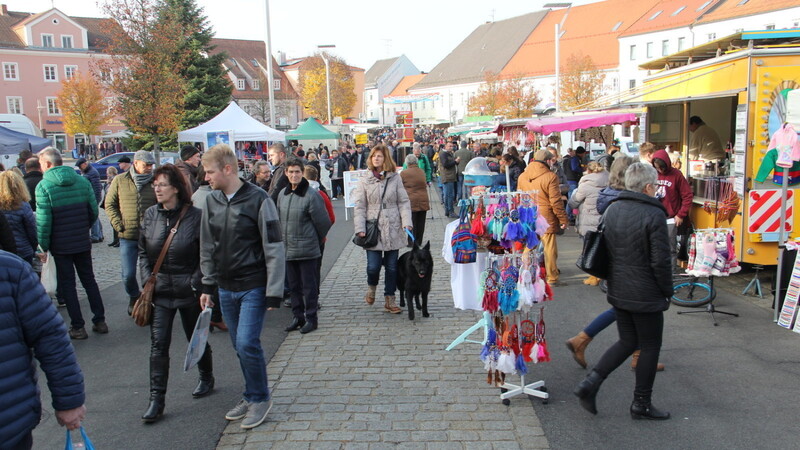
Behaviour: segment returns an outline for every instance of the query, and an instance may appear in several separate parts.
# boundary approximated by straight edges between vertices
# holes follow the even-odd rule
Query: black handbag
[[[383,200],[385,196],[388,185],[388,179],[387,184],[384,188],[383,193],[381,196],[380,207],[377,218],[366,220],[365,227],[365,234],[363,238],[355,234],[353,238],[353,243],[356,245],[366,249],[374,247],[378,244],[380,236],[378,219],[382,210],[383,204]]]
[[[609,261],[608,251],[604,239],[604,225],[602,219],[596,231],[589,231],[584,235],[583,250],[576,263],[577,267],[588,274],[597,278],[606,279],[608,275]]]

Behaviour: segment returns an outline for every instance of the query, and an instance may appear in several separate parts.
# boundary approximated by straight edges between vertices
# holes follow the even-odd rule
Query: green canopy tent
[[[331,131],[322,126],[315,118],[309,118],[295,130],[286,134],[286,140],[311,141],[315,141],[338,140],[340,136],[339,133]]]

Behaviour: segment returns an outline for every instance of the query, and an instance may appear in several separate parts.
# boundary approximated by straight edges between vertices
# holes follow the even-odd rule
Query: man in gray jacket
[[[299,329],[303,335],[317,329],[317,317],[319,290],[319,274],[316,263],[321,256],[320,246],[332,225],[323,200],[304,177],[303,162],[298,159],[292,158],[286,161],[285,171],[289,184],[278,196],[278,208],[282,231],[285,238],[287,273],[291,299],[292,310],[294,318],[286,330],[290,332]]]
[[[228,420],[242,420],[241,429],[255,428],[264,421],[272,405],[267,379],[266,366],[260,338],[267,307],[279,307],[283,292],[285,265],[285,255],[277,210],[265,191],[239,178],[237,159],[230,147],[224,144],[217,144],[202,156],[205,178],[214,190],[199,206],[203,213],[200,232],[202,282],[203,290],[200,300],[201,307],[214,307],[212,296],[216,284],[219,288],[219,301],[246,382],[242,400],[225,415]]]

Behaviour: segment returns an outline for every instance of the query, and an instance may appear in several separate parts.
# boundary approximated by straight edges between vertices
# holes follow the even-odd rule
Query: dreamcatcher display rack
[[[487,266],[478,281],[484,312],[482,318],[447,346],[448,351],[463,342],[482,343],[481,359],[488,374],[487,382],[501,388],[501,401],[506,405],[510,404],[510,398],[524,394],[542,399],[545,404],[549,398],[543,379],[526,384],[527,364],[550,361],[546,345],[543,302],[552,299],[552,291],[543,278],[543,257],[539,236],[547,230],[547,222],[538,216],[535,193],[518,192],[487,193],[469,200],[462,200],[462,223],[465,219],[464,210],[469,215],[470,231],[484,249],[491,240],[495,252],[500,245],[506,253],[487,256]],[[483,341],[472,340],[468,337],[479,329],[483,329]],[[519,385],[507,382],[506,377],[520,375]],[[529,320],[532,312],[536,320]]]

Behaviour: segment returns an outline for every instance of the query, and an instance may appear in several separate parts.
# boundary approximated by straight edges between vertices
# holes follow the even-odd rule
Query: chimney
[[[4,16],[8,15],[8,11],[7,6],[6,4],[0,4],[0,16]]]
[[[282,51],[278,51],[278,61],[277,61],[279,65],[284,65],[286,62],[286,53]]]

